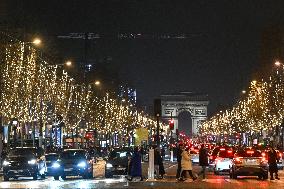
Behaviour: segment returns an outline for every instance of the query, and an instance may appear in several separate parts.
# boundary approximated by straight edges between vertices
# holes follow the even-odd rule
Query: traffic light
[[[169,123],[170,130],[174,130],[174,120],[172,118]]]

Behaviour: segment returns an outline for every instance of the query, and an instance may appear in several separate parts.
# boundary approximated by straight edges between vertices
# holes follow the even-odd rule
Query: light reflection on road
[[[79,179],[74,178],[65,180],[65,181],[61,180],[57,181],[55,180],[51,177],[50,177],[45,180],[36,180],[36,181],[24,178],[19,180],[11,180],[8,182],[0,182],[0,188],[47,188],[51,189],[56,188],[90,188],[102,186],[109,184],[121,183],[126,182],[125,178],[104,179],[102,179],[86,180],[78,178]]]

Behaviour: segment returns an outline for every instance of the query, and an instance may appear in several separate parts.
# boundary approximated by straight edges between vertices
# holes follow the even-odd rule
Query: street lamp
[[[21,43],[26,44],[33,44],[37,46],[41,44],[41,40],[39,38],[35,38],[33,41],[23,42]]]
[[[36,45],[37,45],[41,44],[41,40],[39,38],[35,38],[32,43]]]
[[[97,80],[93,83],[97,86],[99,86],[101,84],[100,81]]]
[[[278,67],[282,65],[281,62],[277,61],[274,63],[277,67]]]
[[[71,61],[67,61],[66,60],[65,65],[70,66],[72,66],[72,62]]]

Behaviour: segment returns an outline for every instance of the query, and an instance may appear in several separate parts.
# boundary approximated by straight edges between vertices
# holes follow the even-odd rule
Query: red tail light
[[[253,154],[255,152],[253,151],[248,151],[245,153],[249,154]]]
[[[237,164],[241,164],[242,162],[242,157],[237,157],[235,158],[234,159],[235,163]]]
[[[232,153],[232,150],[229,150],[226,152],[231,153]]]
[[[220,148],[220,151],[225,151],[225,148]]]
[[[261,154],[263,158],[264,156],[265,158],[266,154],[264,152]]]
[[[267,162],[267,159],[264,157],[262,157],[261,162]]]

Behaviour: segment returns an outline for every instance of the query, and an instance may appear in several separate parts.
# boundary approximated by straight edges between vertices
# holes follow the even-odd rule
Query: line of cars
[[[3,162],[3,177],[4,181],[8,181],[12,178],[17,179],[20,177],[32,177],[34,181],[39,178],[43,179],[47,176],[53,176],[55,181],[60,179],[65,180],[67,176],[80,176],[85,179],[93,178],[95,165],[99,161],[104,162],[104,174],[106,178],[110,178],[116,175],[127,175],[129,168],[129,160],[133,153],[131,148],[125,148],[113,149],[108,155],[104,157],[100,157],[95,153],[91,150],[79,149],[64,149],[63,151],[54,153],[49,153],[45,154],[43,148],[27,147],[16,147],[10,151],[6,157]]]
[[[229,173],[231,179],[232,178],[237,179],[238,176],[256,176],[260,179],[268,179],[268,159],[267,150],[262,150],[257,147],[252,147],[236,148],[228,146],[216,146],[210,154],[209,163],[213,168],[216,175],[224,172]],[[277,164],[279,169],[283,169],[283,152],[276,150],[278,156],[278,160]]]
[[[66,149],[60,153],[56,153],[44,154],[44,150],[42,148],[28,147],[18,147],[11,150],[6,157],[3,162],[3,178],[5,182],[12,178],[16,179],[20,177],[32,177],[35,181],[39,178],[44,179],[46,175],[53,176],[55,180],[58,180],[60,176],[63,180],[66,179],[66,176],[81,176],[84,178],[93,178],[93,165],[95,162],[95,158],[93,158],[87,150],[81,149]]]

